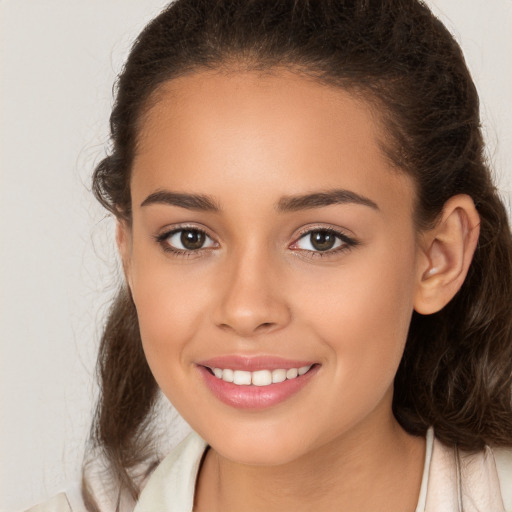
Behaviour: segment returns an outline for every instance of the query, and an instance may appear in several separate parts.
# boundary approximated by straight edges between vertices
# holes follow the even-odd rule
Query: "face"
[[[158,99],[143,118],[131,182],[133,217],[131,228],[120,228],[119,241],[127,278],[137,309],[144,349],[156,382],[185,419],[218,453],[234,461],[256,465],[286,463],[361,430],[376,428],[391,420],[392,383],[403,352],[418,280],[416,235],[413,222],[414,185],[408,176],[392,168],[381,149],[385,131],[368,105],[340,89],[318,84],[286,71],[264,76],[255,72],[197,73],[173,80],[160,89]]]

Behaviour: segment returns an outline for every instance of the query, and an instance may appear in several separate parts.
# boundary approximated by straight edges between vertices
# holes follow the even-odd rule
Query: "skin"
[[[197,72],[166,83],[142,120],[131,182],[133,213],[131,226],[119,223],[118,242],[126,275],[137,309],[145,354],[159,386],[184,418],[210,445],[198,475],[194,511],[312,510],[377,511],[411,511],[416,507],[424,461],[424,440],[406,434],[392,415],[393,380],[403,352],[411,315],[415,307],[427,313],[441,308],[457,290],[465,276],[478,221],[467,198],[461,197],[447,208],[438,231],[418,234],[413,223],[414,184],[409,176],[393,168],[381,149],[385,131],[369,105],[340,89],[324,86],[284,70],[264,75],[253,72]],[[256,411],[241,410],[219,402],[202,382],[195,363],[217,355],[268,355],[319,362],[320,370],[300,392],[273,407]],[[281,212],[274,206],[284,197],[329,191],[342,188],[371,200],[377,207],[352,202]],[[203,211],[157,202],[141,205],[150,195],[161,190],[210,196],[219,211]],[[159,236],[184,226],[207,232],[205,247],[181,255],[164,250],[179,239]],[[343,251],[317,251],[304,231],[332,228],[355,241],[354,245],[341,244]]]

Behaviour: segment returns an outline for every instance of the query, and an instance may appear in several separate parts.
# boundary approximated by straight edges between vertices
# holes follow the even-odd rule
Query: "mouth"
[[[218,379],[228,383],[232,383],[239,386],[245,386],[249,385],[262,387],[283,382],[287,380],[293,380],[309,372],[316,364],[308,365],[286,369],[261,369],[256,371],[236,370],[225,368],[211,367],[205,366],[208,371]]]
[[[313,380],[322,366],[316,363],[286,368],[260,368],[254,371],[226,368],[216,366],[196,365],[203,382],[212,394],[223,403],[236,408],[257,410],[271,407],[287,400],[298,393]]]

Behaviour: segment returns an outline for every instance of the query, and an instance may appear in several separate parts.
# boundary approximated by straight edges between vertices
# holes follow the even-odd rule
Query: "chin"
[[[221,456],[235,463],[250,466],[256,466],[275,467],[285,465],[292,462],[302,455],[294,452],[285,452],[281,450],[277,453],[272,453],[266,448],[253,447],[250,449],[242,450],[237,448],[231,449],[228,448],[224,451],[216,450]]]
[[[289,432],[284,432],[284,435],[275,435],[271,430],[267,434],[261,430],[256,434],[251,432],[246,435],[224,435],[217,443],[215,439],[212,439],[211,446],[223,457],[233,462],[240,464],[255,466],[277,466],[289,463],[303,456],[308,449],[309,443],[304,439],[297,438],[297,434],[290,438]]]

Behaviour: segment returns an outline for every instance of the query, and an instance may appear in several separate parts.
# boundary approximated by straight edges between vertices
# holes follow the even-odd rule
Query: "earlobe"
[[[464,282],[478,242],[480,219],[472,198],[466,195],[458,195],[451,198],[444,206],[441,218],[434,228],[423,235],[422,245],[421,249],[423,257],[418,273],[418,284],[415,299],[414,307],[417,312],[423,314],[431,314],[439,311],[454,297]]]
[[[126,282],[129,288],[131,289],[130,261],[131,257],[131,231],[126,221],[118,220],[116,227],[116,242],[120,257]]]

